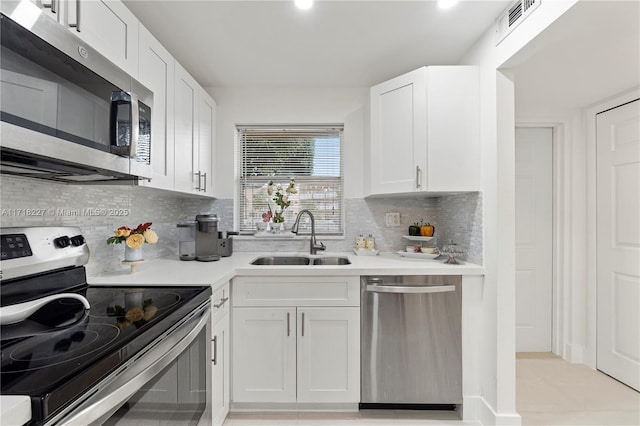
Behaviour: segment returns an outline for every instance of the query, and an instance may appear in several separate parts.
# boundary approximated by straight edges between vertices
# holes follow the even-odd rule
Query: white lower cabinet
[[[229,283],[226,283],[215,291],[212,296],[212,331],[211,335],[212,379],[212,422],[213,426],[221,426],[224,422],[229,411],[230,393],[230,346]]]
[[[336,285],[344,285],[344,294],[350,293],[358,287],[358,278],[345,278],[327,277],[334,285],[328,285],[317,277],[294,278],[290,277],[242,278],[234,279],[234,300],[244,307],[234,304],[232,313],[233,319],[233,360],[232,373],[233,403],[261,404],[294,403],[325,404],[359,403],[360,397],[360,310],[357,302],[351,302],[356,306],[344,306],[345,300],[336,302],[343,306],[317,306],[314,299],[323,300],[329,299],[324,291],[332,292]],[[236,298],[236,291],[249,294],[253,285],[268,287],[271,295],[278,303],[292,306],[262,306],[265,302],[264,298],[253,299],[245,297]],[[311,286],[307,294],[299,294],[294,297],[288,292],[294,280],[299,280],[302,287]],[[307,303],[314,306],[301,306]]]
[[[297,308],[297,316],[300,327],[297,338],[297,401],[312,403],[318,402],[327,403],[360,402],[360,309],[356,307],[325,308],[321,307]]]

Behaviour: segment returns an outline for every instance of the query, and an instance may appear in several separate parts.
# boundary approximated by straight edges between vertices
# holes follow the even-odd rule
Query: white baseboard
[[[481,425],[490,426],[521,426],[521,416],[517,413],[496,413],[494,409],[480,396],[464,397],[463,410],[463,420],[466,422],[478,421]]]
[[[584,364],[585,362],[585,354],[586,348],[581,345],[575,345],[568,343],[565,345],[565,349],[564,354],[560,354],[565,360],[571,363],[575,363]]]
[[[273,411],[288,412],[318,411],[337,412],[357,412],[359,409],[359,403],[299,403],[295,402],[287,403],[243,403],[233,402],[231,405],[231,412]]]

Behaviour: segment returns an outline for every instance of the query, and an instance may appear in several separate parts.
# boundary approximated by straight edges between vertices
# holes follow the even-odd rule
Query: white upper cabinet
[[[214,100],[201,88],[199,92],[198,103],[198,138],[197,161],[198,169],[196,173],[196,177],[199,181],[195,189],[205,195],[212,196],[214,191],[213,171],[215,144],[215,134],[216,104]]]
[[[66,25],[85,41],[107,58],[136,79],[138,76],[138,20],[120,0],[68,0],[66,6]]]
[[[138,29],[139,21],[120,0],[28,0],[42,9],[44,13],[73,32],[101,54],[135,78],[138,78]]]
[[[183,192],[207,196],[212,196],[213,192],[213,156],[214,148],[216,103],[197,82],[177,61],[175,67],[175,166],[175,190]]]
[[[178,191],[192,193],[197,191],[198,185],[196,173],[198,172],[197,155],[197,145],[198,141],[197,128],[197,115],[199,86],[196,81],[180,64],[175,62],[175,144],[174,148],[175,188]]]
[[[152,124],[151,135],[152,133],[151,158],[153,173],[151,182],[143,181],[144,185],[161,189],[174,190],[174,66],[175,62],[172,56],[153,36],[144,26],[140,25],[139,38],[139,81],[153,92]]]
[[[43,13],[60,23],[64,23],[62,21],[64,17],[64,12],[66,5],[66,1],[58,0],[28,0],[33,3],[42,9]]]
[[[365,181],[367,195],[401,194],[406,193],[476,191],[480,189],[479,101],[478,74],[477,68],[472,66],[432,66],[421,68],[372,87],[370,91],[370,144],[368,151],[367,175]]]

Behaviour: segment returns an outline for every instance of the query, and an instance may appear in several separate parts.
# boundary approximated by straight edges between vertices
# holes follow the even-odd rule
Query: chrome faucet
[[[308,209],[304,209],[299,212],[293,225],[291,231],[297,235],[301,216],[305,213],[307,213],[311,220],[311,227],[310,250],[310,254],[315,255],[319,249],[320,251],[327,250],[325,246],[321,241],[320,245],[317,244],[315,232],[315,220],[313,215]]]

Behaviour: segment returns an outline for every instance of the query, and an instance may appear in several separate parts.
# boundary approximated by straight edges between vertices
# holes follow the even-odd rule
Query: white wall
[[[496,47],[494,33],[491,27],[460,63],[479,66],[481,82],[481,128],[483,205],[484,228],[483,255],[485,270],[482,313],[483,321],[483,340],[479,356],[480,374],[479,416],[484,424],[521,424],[515,405],[515,267],[514,138],[515,118],[514,86],[513,77],[509,71],[500,69],[512,56],[525,47],[540,33],[571,7],[575,4],[574,0],[552,2],[542,2],[538,9]]]
[[[344,89],[286,89],[207,88],[207,90],[217,102],[217,135],[216,182],[220,182],[221,189],[219,193],[220,198],[233,199],[234,193],[236,161],[234,151],[236,133],[235,126],[241,124],[344,124],[344,152],[345,198],[363,198],[363,150],[365,121],[365,106],[368,101],[368,88]]]

